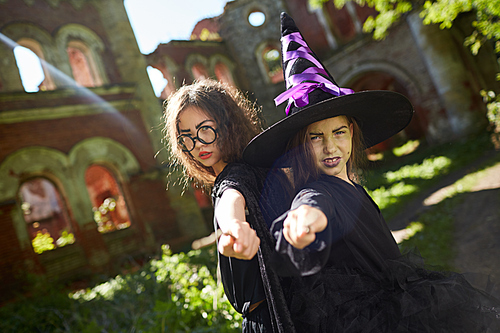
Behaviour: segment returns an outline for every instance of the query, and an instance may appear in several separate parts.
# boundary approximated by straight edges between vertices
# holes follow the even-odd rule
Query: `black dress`
[[[293,275],[302,277],[293,281],[292,292],[287,301],[297,332],[472,332],[500,332],[499,301],[485,293],[472,287],[461,274],[437,272],[424,268],[421,258],[416,255],[402,255],[376,204],[360,185],[352,185],[335,176],[321,175],[318,181],[309,184],[297,194],[292,204],[291,210],[305,204],[322,210],[328,218],[327,228],[317,235],[316,241],[302,250],[295,249],[285,239],[282,232],[286,213],[274,221],[272,231],[277,241],[275,260],[279,275]]]
[[[277,217],[290,205],[279,196],[280,189],[270,189],[280,182],[274,182],[280,175],[274,171],[270,175],[269,170],[258,168],[242,163],[229,163],[216,179],[212,193],[213,204],[215,208],[225,189],[233,189],[239,191],[244,197],[248,212],[247,221],[256,232],[261,241],[257,255],[251,260],[242,260],[224,256],[219,253],[219,258],[222,280],[226,296],[236,311],[244,315],[243,332],[295,332],[284,297],[282,286],[287,279],[279,278],[268,264],[274,247],[274,241],[269,231],[266,221],[271,221]],[[249,306],[263,300],[267,300],[250,313]],[[262,192],[266,192],[265,199],[262,199]]]

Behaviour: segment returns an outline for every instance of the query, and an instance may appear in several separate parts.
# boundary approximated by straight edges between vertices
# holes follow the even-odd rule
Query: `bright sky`
[[[153,52],[159,43],[165,43],[173,39],[190,40],[190,35],[196,23],[203,19],[217,16],[222,13],[227,0],[125,0],[124,4],[128,14],[141,51],[144,55]]]
[[[166,43],[171,40],[189,40],[192,31],[197,22],[205,18],[216,17],[223,13],[224,6],[229,0],[125,0],[124,4],[137,40],[140,49],[143,54],[148,54],[154,51],[159,43]],[[20,68],[21,79],[27,92],[38,92],[38,86],[43,79],[43,73],[36,57],[31,51],[16,47],[16,59]],[[148,67],[148,72],[157,97],[166,84],[160,72]]]
[[[140,49],[143,54],[148,54],[154,51],[159,43],[166,43],[171,40],[189,40],[192,31],[197,23],[202,19],[217,16],[222,13],[227,0],[125,0],[124,3]],[[167,83],[159,71],[150,67],[147,70],[156,95],[158,96]]]

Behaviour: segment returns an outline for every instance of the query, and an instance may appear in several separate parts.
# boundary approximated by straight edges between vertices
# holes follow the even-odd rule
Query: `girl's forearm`
[[[214,213],[217,221],[221,229],[225,234],[231,228],[231,224],[236,220],[241,222],[246,221],[245,212],[245,200],[243,196],[239,191],[231,189],[227,189],[222,195],[215,209]]]

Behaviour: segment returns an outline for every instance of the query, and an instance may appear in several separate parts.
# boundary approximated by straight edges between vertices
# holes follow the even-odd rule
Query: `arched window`
[[[97,165],[92,165],[87,170],[85,174],[85,180],[87,189],[93,206],[94,218],[99,232],[105,233],[130,227],[131,224],[127,207],[123,194],[111,172],[105,167]]]
[[[43,252],[74,243],[75,239],[70,225],[68,216],[62,199],[56,187],[48,180],[41,177],[37,177],[24,182],[21,186],[19,192],[24,217],[32,243],[34,251],[39,254]]]
[[[195,80],[199,80],[208,78],[209,76],[207,71],[204,65],[200,63],[197,63],[192,66],[192,73]]]
[[[232,74],[229,69],[224,63],[220,62],[219,62],[215,64],[214,70],[215,74],[218,80],[221,82],[234,86],[234,82]]]
[[[43,62],[43,54],[38,44],[34,41],[22,40],[13,50],[23,86],[26,92],[37,92],[40,90],[53,90],[55,87],[46,69],[46,66]]]
[[[276,83],[284,81],[282,70],[280,56],[280,51],[276,47],[272,46],[268,46],[263,49],[262,56],[263,62],[265,66],[267,75],[272,83]]]
[[[163,74],[160,70],[150,66],[147,67],[147,72],[151,82],[154,92],[157,97],[160,97],[166,88],[167,88],[168,82],[165,78]]]
[[[100,77],[90,51],[88,47],[84,43],[77,41],[70,41],[66,49],[73,74],[75,81],[80,85],[86,87],[93,87],[102,85],[102,80]]]
[[[162,92],[160,96],[160,98],[165,99],[169,97],[170,95],[176,91],[176,87],[174,83],[174,78],[172,74],[171,73],[169,66],[166,66],[161,68],[161,72],[166,81],[166,85]],[[171,67],[175,68],[175,65]]]
[[[68,55],[70,64],[72,69],[74,80],[79,84],[85,87],[94,87],[94,81],[92,77],[87,59],[81,50],[77,49],[79,48],[68,47],[67,50]]]

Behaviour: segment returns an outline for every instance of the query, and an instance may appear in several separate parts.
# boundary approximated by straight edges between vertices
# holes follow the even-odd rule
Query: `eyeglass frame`
[[[190,152],[195,149],[196,144],[196,140],[204,144],[211,144],[217,140],[218,136],[218,130],[209,125],[203,125],[198,128],[196,132],[196,136],[193,137],[191,134],[182,134],[177,137],[177,143],[182,147],[186,147],[185,144],[181,144],[180,145],[179,140],[181,137],[185,138],[189,138],[192,140],[193,144],[193,148],[190,149],[190,150],[182,148],[183,153],[184,152]],[[204,128],[209,128],[213,131],[215,135],[214,139],[210,142],[205,141],[199,137],[199,131]]]

